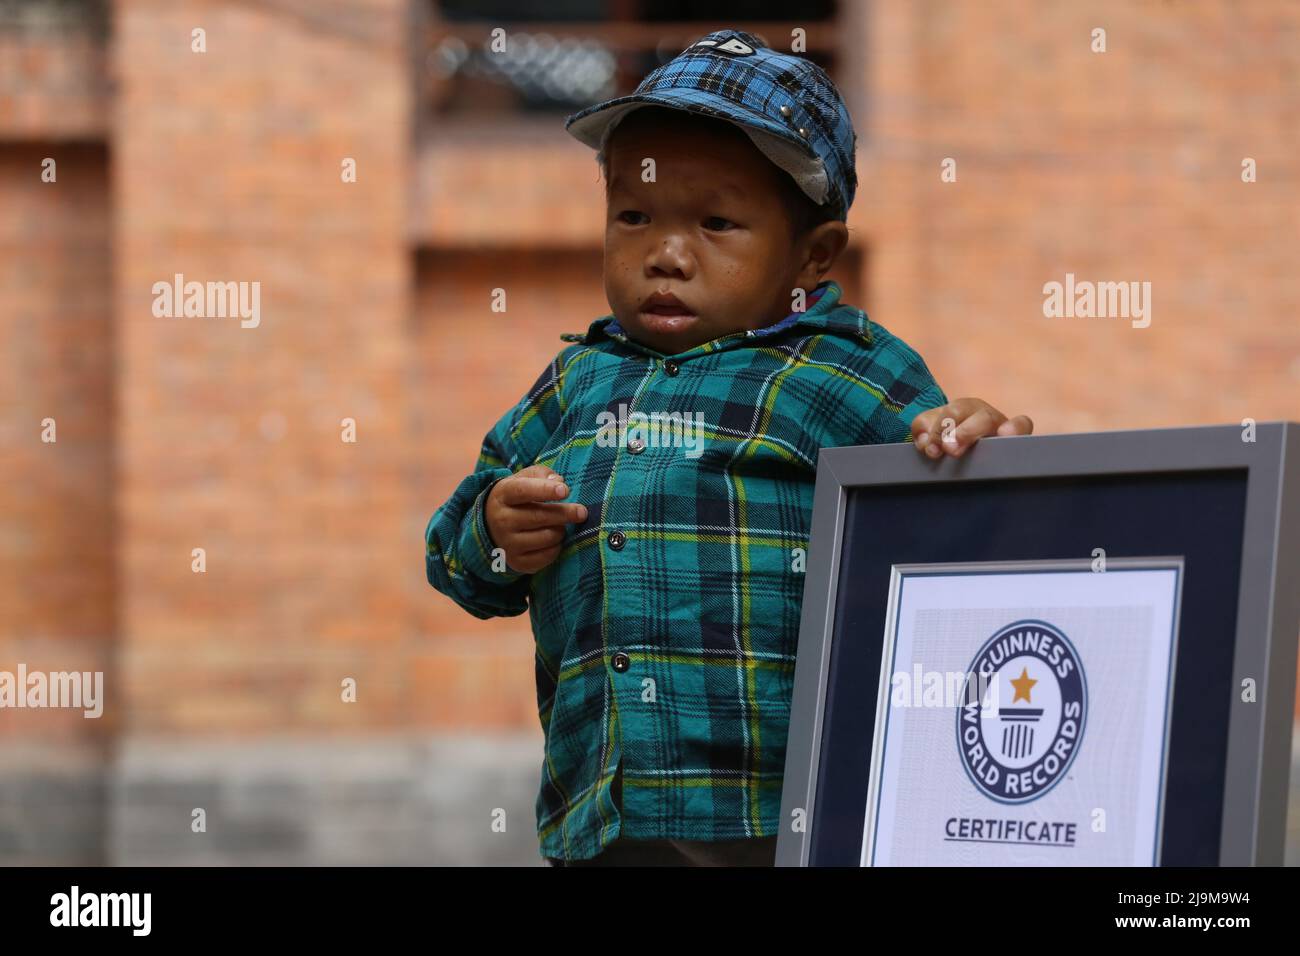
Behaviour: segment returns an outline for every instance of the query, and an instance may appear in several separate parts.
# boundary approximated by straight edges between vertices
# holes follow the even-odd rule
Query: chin
[[[639,342],[665,354],[672,354],[686,349],[692,346],[683,343],[695,338],[692,332],[699,320],[698,316],[666,316],[649,313],[635,312],[629,321],[620,320],[620,324],[631,337]]]
[[[655,336],[662,339],[676,339],[688,334],[700,324],[700,316],[693,314],[663,314],[647,312],[637,312],[636,324],[645,334]]]

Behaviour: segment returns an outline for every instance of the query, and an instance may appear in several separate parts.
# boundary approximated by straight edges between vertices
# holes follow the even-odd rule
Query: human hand
[[[911,431],[913,443],[919,452],[933,459],[939,459],[945,452],[954,457],[960,457],[983,436],[1008,436],[1033,434],[1033,422],[1028,416],[1019,415],[1011,419],[980,398],[961,398],[918,414],[912,422]]]
[[[553,562],[560,553],[566,533],[565,524],[586,520],[588,510],[582,504],[556,501],[567,496],[570,491],[557,473],[543,465],[532,465],[496,482],[492,487],[485,503],[484,516],[493,544],[504,551],[507,565],[512,571],[535,573]]]

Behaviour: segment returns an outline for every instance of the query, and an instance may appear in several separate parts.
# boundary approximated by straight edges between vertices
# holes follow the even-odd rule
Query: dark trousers
[[[551,866],[723,866],[774,867],[777,836],[768,837],[720,841],[660,840],[641,840],[618,838],[594,858],[567,861],[547,857]]]
[[[641,840],[619,837],[594,858],[567,861],[548,857],[547,862],[553,866],[723,866],[772,867],[775,863],[777,835],[767,837],[713,841],[700,841],[671,839]],[[621,764],[613,782],[612,793],[621,810]]]

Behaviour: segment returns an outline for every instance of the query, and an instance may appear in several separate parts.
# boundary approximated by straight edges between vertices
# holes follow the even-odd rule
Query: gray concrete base
[[[535,734],[396,739],[267,740],[218,743],[133,740],[119,755],[110,788],[110,863],[122,865],[546,865],[538,853],[534,808],[543,752],[540,730]],[[206,810],[206,832],[193,832],[194,808]],[[506,824],[493,830],[494,815]]]
[[[542,759],[542,737],[537,733],[406,738],[260,739],[254,741],[132,740],[112,755],[86,749],[0,747],[0,865],[544,865],[537,848],[534,807]],[[1300,728],[1294,739],[1286,864],[1300,867]],[[206,810],[206,832],[192,832],[193,809]],[[493,829],[494,810],[504,811],[504,833]]]
[[[108,831],[106,753],[90,747],[57,747],[12,743],[0,748],[0,865],[96,866],[105,864],[104,834]]]

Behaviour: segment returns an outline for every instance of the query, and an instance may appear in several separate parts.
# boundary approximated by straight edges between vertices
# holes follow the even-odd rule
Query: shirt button
[[[616,550],[621,550],[625,544],[626,538],[623,532],[616,530],[611,533],[608,537],[608,543],[611,549]]]
[[[626,653],[622,652],[617,652],[612,656],[611,663],[614,670],[621,673],[627,671],[630,665],[630,659]]]
[[[632,438],[628,440],[627,445],[628,450],[633,454],[640,454],[646,447],[645,441],[639,438]]]
[[[673,361],[667,361],[664,365],[664,370],[667,375],[672,376],[676,376],[679,371],[679,365]]]

